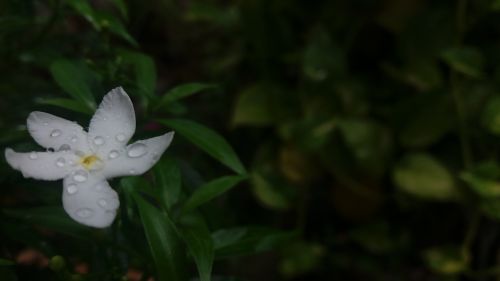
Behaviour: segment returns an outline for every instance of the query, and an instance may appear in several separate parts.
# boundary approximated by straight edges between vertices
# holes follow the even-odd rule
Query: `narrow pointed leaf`
[[[155,108],[156,110],[164,106],[173,102],[187,97],[205,90],[215,88],[215,85],[202,83],[190,83],[186,84],[182,84],[168,91],[161,99]]]
[[[203,204],[211,200],[227,191],[238,184],[240,182],[246,178],[243,176],[226,176],[214,180],[207,183],[203,185],[193,192],[191,196],[186,202],[184,207],[184,211],[188,211],[194,209]]]
[[[50,69],[52,75],[57,84],[68,94],[77,100],[81,102],[91,110],[95,110],[95,102],[88,81],[84,78],[88,76],[89,70],[82,64],[73,62],[68,60],[57,60],[51,64]]]
[[[143,198],[138,193],[133,193],[134,199],[138,207],[146,236],[156,268],[158,281],[182,281],[186,280],[183,273],[183,252],[182,245],[176,227],[167,214],[161,211]]]
[[[180,170],[175,160],[171,158],[166,158],[166,160],[161,160],[155,165],[154,172],[156,185],[159,189],[159,197],[164,205],[169,209],[171,209],[173,205],[177,203],[179,197],[181,192],[181,177]]]
[[[246,174],[246,171],[235,152],[225,139],[214,131],[198,123],[192,121],[181,119],[164,119],[158,121],[163,124],[170,127],[182,135],[194,144],[206,152],[220,162],[239,174]]]
[[[211,281],[211,274],[214,257],[214,249],[213,242],[210,231],[200,215],[196,214],[184,218],[182,222],[184,226],[181,229],[182,237],[187,245],[188,249],[196,264],[200,277],[200,281]]]

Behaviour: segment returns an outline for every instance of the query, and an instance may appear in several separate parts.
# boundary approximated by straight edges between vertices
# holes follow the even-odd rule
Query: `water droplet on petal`
[[[87,173],[85,171],[81,170],[78,171],[74,173],[76,174],[73,175],[73,179],[77,182],[85,182],[87,179]]]
[[[98,136],[94,138],[94,143],[97,145],[103,145],[105,142],[104,138],[100,136]]]
[[[34,160],[38,158],[38,156],[36,152],[31,152],[29,156],[30,159]]]
[[[61,130],[57,129],[56,129],[52,131],[50,135],[52,137],[57,137],[61,135],[62,134]]]
[[[88,218],[93,214],[93,210],[92,210],[88,208],[81,208],[76,211],[77,216],[81,218]]]
[[[44,122],[43,124],[44,126],[48,126],[50,124],[48,122]]]
[[[78,140],[79,139],[75,136],[74,135],[71,139],[71,142],[76,143]]]
[[[71,150],[71,148],[68,144],[64,144],[62,145],[61,145],[58,151],[66,151]]]
[[[104,185],[102,183],[98,183],[95,187],[96,190],[99,191],[103,190],[104,189]]]
[[[68,194],[75,194],[78,190],[77,186],[75,184],[71,184],[67,186],[66,190]]]
[[[128,149],[127,155],[130,157],[135,158],[143,156],[147,151],[147,147],[145,144],[141,143],[134,143],[136,144],[132,144]]]
[[[100,199],[98,202],[99,206],[104,207],[108,206],[107,205],[107,201],[104,199]]]
[[[59,167],[64,167],[66,163],[66,160],[63,158],[61,157],[56,160],[56,165]]]
[[[136,170],[132,169],[131,170],[130,168],[129,173],[132,175],[136,174]]]
[[[114,159],[118,157],[120,153],[116,150],[113,150],[109,152],[109,159]]]
[[[120,142],[121,142],[125,141],[126,137],[124,134],[120,134],[116,135],[116,140]]]

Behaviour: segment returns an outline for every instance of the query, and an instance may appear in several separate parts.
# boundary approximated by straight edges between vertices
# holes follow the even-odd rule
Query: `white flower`
[[[47,113],[34,111],[30,114],[27,120],[28,131],[37,143],[49,150],[45,152],[18,153],[9,148],[5,149],[5,156],[9,164],[14,168],[22,172],[24,176],[42,180],[56,180],[63,179],[63,207],[70,217],[82,224],[100,228],[109,226],[114,220],[119,204],[117,193],[108,184],[107,179],[122,176],[139,175],[144,173],[152,167],[170,144],[174,136],[173,132],[145,140],[141,140],[127,146],[127,143],[135,132],[135,115],[133,105],[129,97],[122,88],[118,87],[110,91],[104,98],[91,120],[88,133],[78,124]]]

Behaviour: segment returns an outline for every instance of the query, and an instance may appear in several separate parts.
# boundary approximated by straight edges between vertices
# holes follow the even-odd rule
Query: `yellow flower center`
[[[99,157],[93,154],[91,155],[82,156],[80,159],[80,164],[87,170],[93,170],[98,169],[101,167],[102,167],[103,162],[102,161]]]

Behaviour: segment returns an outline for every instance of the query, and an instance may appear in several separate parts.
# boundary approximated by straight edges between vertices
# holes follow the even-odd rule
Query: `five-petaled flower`
[[[170,144],[175,133],[170,132],[160,136],[140,141],[127,145],[135,131],[135,113],[131,100],[122,88],[118,87],[112,90],[106,95],[92,118],[87,132],[78,124],[47,113],[34,111],[30,114],[27,120],[28,131],[37,143],[49,150],[45,152],[18,153],[9,148],[5,149],[5,156],[8,163],[14,168],[22,172],[24,176],[42,180],[56,180],[63,179],[63,207],[70,217],[82,224],[99,228],[108,227],[113,221],[120,203],[117,194],[110,186],[106,179],[122,176],[139,175],[144,173],[152,167]]]

